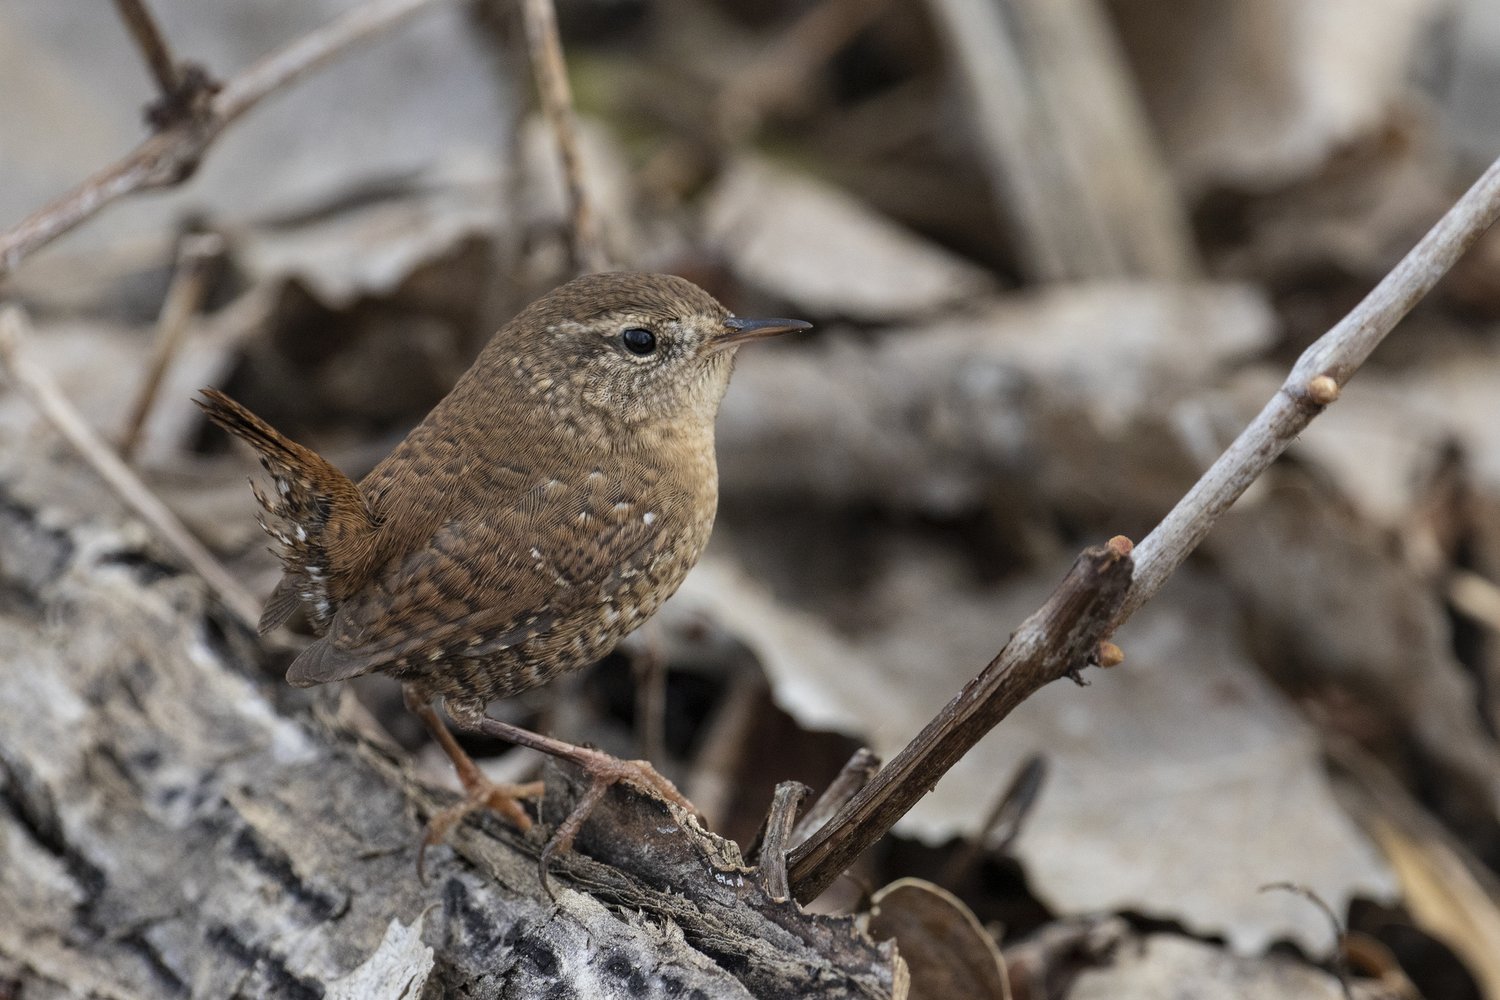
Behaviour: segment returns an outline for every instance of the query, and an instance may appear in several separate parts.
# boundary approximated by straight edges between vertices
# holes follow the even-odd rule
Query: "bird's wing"
[[[326,635],[297,657],[286,676],[293,685],[308,686],[398,667],[405,670],[467,658],[480,658],[548,632],[577,609],[602,600],[658,556],[685,500],[683,496],[659,493],[647,501],[626,497],[619,487],[599,485],[570,489],[554,481],[529,491],[521,502],[505,509],[471,510],[441,526],[425,545],[389,562],[362,591],[343,602]]]

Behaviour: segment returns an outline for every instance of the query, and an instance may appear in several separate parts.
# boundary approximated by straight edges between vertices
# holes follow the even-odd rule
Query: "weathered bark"
[[[354,731],[352,712],[312,711],[304,696],[258,678],[251,640],[208,602],[198,581],[156,562],[137,526],[80,512],[79,498],[99,489],[81,470],[62,471],[39,449],[21,458],[14,438],[0,473],[0,984],[19,980],[27,997],[317,996],[400,997],[883,997],[903,995],[903,969],[890,946],[876,946],[852,920],[805,916],[792,902],[771,899],[733,845],[626,791],[611,795],[586,826],[576,854],[553,864],[554,903],[541,891],[534,858],[539,844],[492,823],[470,824],[428,859],[429,884],[419,884],[413,864],[422,822],[441,797],[417,785],[391,753]],[[555,772],[544,812],[554,822],[574,794],[567,775]]]

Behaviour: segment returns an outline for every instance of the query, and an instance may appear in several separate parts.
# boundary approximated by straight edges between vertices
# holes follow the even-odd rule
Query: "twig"
[[[1153,531],[1137,546],[1135,580],[1114,622],[1117,627],[1160,590],[1166,580],[1203,539],[1215,522],[1327,405],[1336,400],[1340,390],[1381,341],[1500,215],[1500,163],[1498,159],[1358,306],[1302,353],[1279,392]]]
[[[997,657],[856,797],[791,856],[791,881],[799,899],[807,900],[825,888],[849,863],[887,831],[974,742],[1042,684],[1076,668],[1078,659],[1152,597],[1230,506],[1320,411],[1338,399],[1341,388],[1387,334],[1500,216],[1500,163],[1498,159],[1415,247],[1352,312],[1305,351],[1274,398],[1134,552],[1134,578],[1123,552],[1113,574],[1100,549],[1087,552],[1044,607],[1025,622]],[[1107,629],[1095,629],[1095,614],[1108,615]],[[1105,645],[1108,660],[1116,659],[1119,649]],[[1085,637],[1092,639],[1087,648],[1076,645]]]
[[[1086,550],[1045,604],[1021,625],[997,656],[859,793],[790,857],[791,884],[798,899],[808,901],[826,888],[861,854],[887,832],[972,746],[1018,705],[1046,683],[1075,673],[1086,664],[1124,597],[1131,580],[1130,543],[1118,537],[1106,545]]]
[[[667,677],[666,660],[662,646],[660,622],[649,622],[643,630],[641,646],[631,661],[634,695],[635,730],[639,752],[646,760],[659,764],[665,759],[665,725]]]
[[[787,867],[787,857],[799,806],[811,792],[807,785],[795,781],[784,781],[776,786],[766,822],[757,862],[761,882],[768,896],[775,901],[791,899]]]
[[[1024,827],[1025,822],[1041,791],[1047,772],[1046,758],[1034,753],[1022,763],[974,835],[944,868],[937,882],[951,888],[964,880],[983,854],[988,851],[1003,855]]]
[[[269,95],[312,72],[354,46],[428,8],[451,0],[372,0],[266,57],[223,85],[201,113],[174,121],[145,139],[134,151],[86,179],[80,184],[0,235],[0,279],[16,268],[23,259],[90,218],[117,199],[139,191],[175,186],[190,177],[214,140],[227,127]]]
[[[143,0],[115,0],[115,6],[140,50],[162,96],[169,97],[177,93],[183,81],[183,74],[179,63],[155,20]]]
[[[259,604],[115,453],[84,420],[45,370],[31,362],[22,350],[30,326],[21,309],[12,306],[0,313],[0,367],[35,408],[68,442],[130,509],[150,526],[161,540],[207,583],[231,613],[253,633],[259,620]]]
[[[1333,962],[1334,972],[1340,984],[1344,1000],[1354,1000],[1350,984],[1350,971],[1345,950],[1346,928],[1331,906],[1317,892],[1303,885],[1282,881],[1261,886],[1259,892],[1266,893],[1276,891],[1288,892],[1306,899],[1322,912],[1332,928],[1334,936]]]
[[[792,833],[791,846],[798,846],[823,825],[878,773],[881,763],[879,757],[869,748],[862,747],[853,754],[840,771],[799,820]]]
[[[552,0],[522,0],[522,10],[526,36],[541,107],[554,135],[562,165],[565,189],[571,217],[569,250],[573,267],[580,272],[602,271],[609,267],[598,232],[596,219],[585,187],[573,101]]]
[[[120,440],[119,453],[127,463],[132,462],[144,426],[155,403],[165,372],[182,346],[191,317],[197,312],[207,291],[212,262],[222,254],[225,241],[216,234],[193,234],[182,241],[177,260],[177,267],[165,298],[159,318],[152,356],[145,376],[140,386]]]

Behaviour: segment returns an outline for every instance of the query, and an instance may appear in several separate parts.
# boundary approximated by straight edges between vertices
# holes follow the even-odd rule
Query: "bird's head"
[[[750,320],[734,317],[708,293],[691,282],[673,275],[623,272],[593,274],[574,279],[530,305],[496,339],[490,350],[500,349],[491,362],[508,364],[529,394],[552,406],[581,407],[626,427],[665,422],[711,424],[728,385],[735,354],[745,342],[811,326],[807,322],[785,319]]]

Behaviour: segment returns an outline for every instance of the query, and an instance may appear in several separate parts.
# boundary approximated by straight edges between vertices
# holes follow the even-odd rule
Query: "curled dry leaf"
[[[1004,960],[995,942],[964,903],[947,890],[921,879],[906,877],[880,889],[871,897],[870,933],[878,940],[893,938],[911,974],[910,1000],[1009,1000]]]

